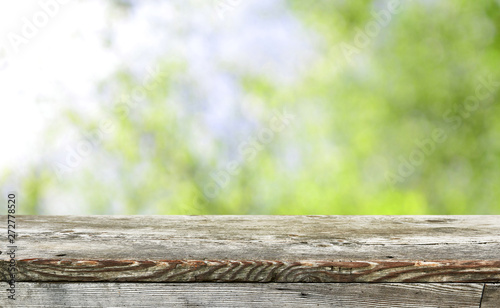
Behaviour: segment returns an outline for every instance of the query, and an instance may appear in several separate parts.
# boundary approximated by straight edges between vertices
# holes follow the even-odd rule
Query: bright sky
[[[14,165],[23,165],[38,158],[44,145],[42,137],[43,128],[51,121],[63,105],[69,103],[90,106],[86,101],[91,100],[95,81],[107,75],[117,62],[114,56],[100,47],[99,37],[94,34],[101,30],[104,25],[102,4],[91,2],[83,4],[70,1],[66,4],[58,4],[47,9],[53,16],[46,15],[38,1],[2,1],[1,5],[10,9],[0,9],[0,51],[0,69],[0,139],[4,150],[0,152],[0,169]]]

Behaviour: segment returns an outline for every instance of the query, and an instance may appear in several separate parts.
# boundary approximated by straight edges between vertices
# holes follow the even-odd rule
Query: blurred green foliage
[[[257,125],[247,134],[227,130],[227,138],[218,137],[207,123],[203,107],[184,108],[175,101],[186,72],[185,64],[163,61],[158,64],[160,74],[151,77],[145,99],[127,112],[118,108],[121,95],[133,96],[133,90],[145,85],[126,70],[119,72],[101,86],[115,89],[108,103],[103,102],[101,115],[95,119],[68,110],[68,121],[83,131],[95,131],[101,117],[114,123],[111,132],[95,139],[97,147],[88,159],[90,165],[61,181],[44,161],[21,180],[20,191],[27,196],[24,214],[43,214],[36,205],[51,199],[43,193],[53,187],[67,192],[82,204],[88,204],[90,214],[451,214],[500,214],[500,122],[495,120],[500,111],[498,90],[494,89],[476,104],[471,98],[484,77],[500,84],[500,5],[498,1],[403,1],[398,13],[390,13],[385,1],[310,1],[294,0],[287,2],[294,15],[319,37],[318,57],[313,64],[296,63],[302,67],[300,81],[289,84],[276,84],[266,76],[236,73],[238,84],[250,99],[241,104],[242,116]],[[292,122],[251,158],[242,162],[238,149],[245,140],[267,126],[274,110],[286,110],[295,116]],[[209,183],[215,183],[212,174],[223,169],[231,159],[239,159],[240,173],[230,177],[228,185],[220,188],[215,198],[208,198],[203,194]],[[366,26],[375,21],[380,29],[376,35],[369,35]],[[444,142],[433,142],[433,133],[440,128],[445,136]],[[391,20],[385,25],[377,20],[383,10]],[[355,42],[365,35],[362,46]],[[243,112],[256,109],[264,112]]]

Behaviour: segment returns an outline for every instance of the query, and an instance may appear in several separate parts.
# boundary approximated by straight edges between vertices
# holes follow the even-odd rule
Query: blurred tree
[[[98,128],[103,118],[110,122],[110,133],[90,137],[94,144],[93,153],[78,176],[69,181],[57,181],[44,163],[19,180],[24,194],[29,194],[24,213],[40,213],[36,204],[42,202],[51,186],[66,191],[92,214],[120,213],[125,214],[500,214],[500,206],[500,123],[494,120],[499,113],[500,57],[499,1],[421,1],[403,2],[392,10],[386,1],[307,1],[291,0],[286,3],[298,19],[319,37],[317,47],[318,57],[313,64],[299,62],[301,77],[292,83],[279,83],[262,74],[253,74],[229,67],[228,71],[247,99],[238,106],[236,122],[252,129],[227,131],[228,138],[218,135],[210,124],[207,106],[190,104],[203,102],[202,94],[185,63],[159,60],[157,74],[141,79],[129,70],[121,70],[100,86],[111,105],[103,102],[100,116],[95,118],[70,110],[65,114],[79,132],[92,132]],[[245,158],[241,144],[269,126],[273,110],[286,110],[295,116],[290,126],[273,136],[272,141]],[[240,173],[224,178],[227,162],[236,161]],[[213,199],[207,195],[207,187],[227,180],[227,184],[211,187],[218,192]],[[134,10],[134,5],[127,1],[118,1],[119,10]],[[11,174],[2,181],[14,180]]]

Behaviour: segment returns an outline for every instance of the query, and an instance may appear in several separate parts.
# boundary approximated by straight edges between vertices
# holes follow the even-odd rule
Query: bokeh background
[[[21,214],[500,214],[500,125],[499,117],[500,59],[500,1],[436,1],[254,0],[174,1],[1,1],[0,19],[0,182],[2,193],[17,191]]]

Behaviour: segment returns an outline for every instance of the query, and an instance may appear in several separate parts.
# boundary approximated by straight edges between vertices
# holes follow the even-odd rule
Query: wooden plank
[[[218,282],[500,282],[500,216],[18,216],[17,220],[18,240],[18,281],[77,281]],[[4,282],[7,277],[7,257],[4,253],[0,258],[0,277]]]
[[[439,283],[417,284],[353,284],[331,283],[326,284],[310,283],[271,283],[267,284],[237,283],[200,283],[186,284],[164,283],[18,283],[17,288],[16,307],[181,307],[337,307],[479,307],[483,284],[447,284]],[[11,301],[1,298],[2,307],[11,307]],[[1,287],[4,288],[6,284],[2,283]]]
[[[484,288],[484,290],[481,303],[481,308],[496,308],[500,307],[500,284],[486,284]]]

